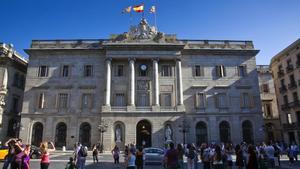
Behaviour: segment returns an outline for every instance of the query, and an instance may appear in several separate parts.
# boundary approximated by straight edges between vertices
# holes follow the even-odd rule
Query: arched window
[[[207,143],[208,141],[207,127],[206,123],[205,123],[201,121],[202,122],[198,122],[196,126],[196,143],[197,145],[201,145],[203,143]]]
[[[32,139],[31,144],[36,146],[40,146],[41,141],[42,143],[43,135],[43,124],[39,122],[37,122],[33,125],[32,134]]]
[[[230,142],[231,140],[230,126],[228,122],[227,121],[223,121],[219,124],[219,128],[220,140],[221,142],[226,143]]]
[[[252,123],[248,120],[247,120],[243,122],[242,125],[243,141],[247,143],[253,143],[253,134]]]
[[[65,123],[61,122],[57,124],[56,128],[55,139],[55,143],[56,147],[59,147],[66,146],[66,141],[67,131],[67,127]]]
[[[85,122],[81,124],[80,127],[79,137],[79,141],[82,145],[90,147],[91,143],[91,127],[89,123]]]

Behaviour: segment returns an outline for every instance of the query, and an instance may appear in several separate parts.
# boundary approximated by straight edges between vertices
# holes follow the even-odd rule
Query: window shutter
[[[226,70],[224,65],[222,65],[222,77],[225,77],[226,75]]]
[[[195,97],[195,103],[194,101],[195,105],[195,108],[198,109],[199,107],[199,100],[198,93],[196,93],[194,99]]]
[[[251,95],[249,96],[250,102],[250,108],[253,108],[255,105],[255,96]]]
[[[244,97],[242,92],[240,95],[240,107],[243,108],[245,107],[244,102]]]
[[[204,67],[202,66],[200,66],[200,72],[201,76],[204,76]]]
[[[220,66],[216,66],[216,70],[215,68],[216,72],[216,76],[219,77],[220,77]]]

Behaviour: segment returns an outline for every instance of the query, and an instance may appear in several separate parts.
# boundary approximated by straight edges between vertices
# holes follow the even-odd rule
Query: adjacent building
[[[131,27],[129,32],[113,35],[109,39],[49,40],[33,40],[30,48],[25,50],[29,55],[30,60],[28,68],[22,114],[22,124],[24,128],[20,134],[25,142],[37,145],[43,140],[54,141],[57,147],[66,146],[70,148],[78,141],[87,146],[97,143],[103,143],[105,150],[111,150],[116,143],[122,148],[125,144],[132,143],[139,145],[161,147],[167,142],[183,143],[224,142],[240,143],[241,141],[256,142],[263,140],[263,121],[261,107],[259,87],[255,56],[258,52],[251,41],[207,40],[195,40],[177,39],[176,35],[169,35],[156,31],[155,27],[149,26],[146,20],[142,19],[139,25]]]
[[[269,65],[257,65],[258,78],[259,80],[260,93],[262,104],[262,109],[264,121],[264,125],[263,129],[265,133],[265,140],[266,142],[271,141],[282,141],[282,131],[279,114],[277,101],[272,73],[271,69],[270,69]]]
[[[0,43],[0,141],[4,141],[11,137],[19,137],[19,131],[22,126],[20,124],[21,116],[20,118],[22,108],[23,96],[27,66],[27,61],[18,53],[14,50],[11,44]]]
[[[279,113],[281,122],[283,129],[283,133],[284,141],[288,143],[297,142],[299,145],[300,141],[300,106],[299,97],[300,89],[299,85],[300,75],[299,71],[300,63],[300,39],[299,39],[293,43],[273,57],[270,65],[274,79],[275,89],[277,97],[279,108]]]

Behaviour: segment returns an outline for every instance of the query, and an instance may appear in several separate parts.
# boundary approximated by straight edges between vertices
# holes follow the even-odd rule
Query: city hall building
[[[170,35],[159,32],[153,27],[149,26],[146,20],[142,19],[138,26],[132,26],[129,31],[122,34],[112,35],[109,39],[51,40],[33,40],[30,48],[25,50],[29,55],[29,59],[22,115],[22,122],[23,130],[19,133],[25,142],[37,145],[43,140],[53,141],[57,147],[66,146],[71,149],[75,142],[80,142],[84,145],[90,146],[97,143],[103,143],[105,150],[111,150],[115,144],[122,148],[127,144],[132,143],[145,146],[160,147],[171,141],[178,143],[227,142],[240,143],[241,141],[252,142],[262,141],[263,137],[262,127],[263,123],[255,56],[258,52],[251,41],[209,40],[193,40],[177,39],[176,35]]]

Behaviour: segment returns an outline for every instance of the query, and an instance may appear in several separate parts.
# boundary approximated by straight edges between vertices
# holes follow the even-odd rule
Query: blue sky
[[[273,56],[300,37],[300,0],[146,0],[142,1],[138,0],[0,0],[0,9],[1,20],[0,27],[0,42],[13,43],[16,49],[25,55],[22,50],[30,47],[31,40],[36,39],[98,39],[109,38],[109,35],[115,33],[122,33],[128,30],[129,24],[129,15],[125,15],[121,13],[122,9],[130,5],[136,5],[144,2],[147,11],[151,5],[157,5],[157,24],[160,31],[170,34],[177,34],[177,38],[184,39],[235,40],[253,40],[255,47],[261,51],[257,56],[257,64],[269,64],[271,57]],[[133,23],[137,23],[141,15],[133,12]],[[144,13],[151,24],[155,21],[152,14]]]

